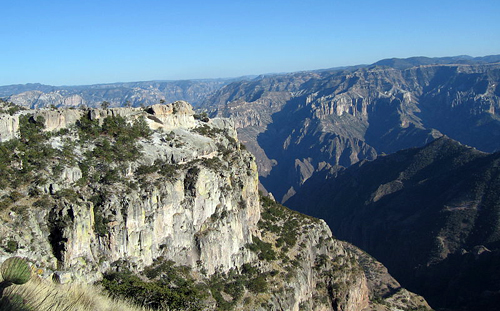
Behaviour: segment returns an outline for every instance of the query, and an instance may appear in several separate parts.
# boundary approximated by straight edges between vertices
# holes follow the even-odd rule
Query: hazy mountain
[[[372,161],[362,161],[346,169],[325,171],[310,178],[293,198],[286,202],[289,206],[307,214],[325,219],[336,237],[350,242],[365,250],[386,265],[391,273],[404,285],[422,295],[435,307],[444,307],[463,310],[497,310],[500,300],[500,171],[500,153],[488,154],[463,145],[446,137],[442,137],[424,147],[404,150]]]
[[[72,86],[54,86],[38,84],[31,84],[0,86],[0,97],[16,104],[29,108],[37,108],[53,106],[60,107],[77,107],[83,105],[90,107],[98,107],[104,101],[110,102],[110,107],[150,105],[158,103],[162,100],[169,102],[180,100],[188,101],[194,105],[198,105],[209,95],[230,82],[252,78],[250,77],[240,77],[242,78],[222,79],[190,80],[170,81],[154,81],[119,83]]]
[[[240,138],[256,156],[262,184],[280,200],[284,201],[295,193],[302,183],[318,170],[335,165],[348,166],[363,159],[375,159],[379,153],[391,153],[404,148],[423,145],[444,134],[481,150],[490,152],[500,149],[500,125],[498,112],[500,108],[500,64],[485,62],[498,60],[497,56],[483,58],[455,57],[434,59],[421,57],[402,60],[384,60],[370,66],[340,70],[302,72],[290,74],[263,76],[250,81],[242,81],[229,84],[217,91],[205,101],[203,107],[213,108],[213,115],[234,118]]]
[[[394,58],[387,59],[381,60],[372,65],[379,66],[386,66],[398,69],[405,69],[410,68],[416,66],[428,65],[443,64],[467,64],[471,65],[475,64],[488,63],[500,62],[500,55],[492,55],[481,57],[473,57],[466,55],[460,55],[462,56],[446,57],[437,57],[433,58],[427,57]]]

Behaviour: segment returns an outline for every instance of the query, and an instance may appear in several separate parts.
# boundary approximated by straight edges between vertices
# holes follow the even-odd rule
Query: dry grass
[[[99,289],[93,286],[72,284],[73,285],[61,285],[46,281],[33,279],[24,285],[13,285],[4,290],[3,297],[9,298],[0,303],[0,309],[3,311],[149,311],[149,309],[138,307],[130,303],[123,301],[119,301],[103,294]]]

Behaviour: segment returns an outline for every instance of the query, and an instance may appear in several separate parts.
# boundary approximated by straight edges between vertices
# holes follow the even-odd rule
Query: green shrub
[[[144,117],[142,115],[141,117],[135,120],[132,125],[132,135],[133,137],[142,138],[149,138],[152,134],[152,132]]]
[[[233,299],[234,300],[238,300],[243,297],[244,291],[244,283],[241,279],[237,279],[237,280],[230,282],[226,283],[224,287],[224,292],[230,295]]]
[[[107,224],[109,223],[109,219],[105,217],[103,209],[105,201],[106,201],[107,193],[98,193],[90,198],[90,200],[93,204],[94,220],[94,229],[95,233],[99,236],[107,236],[109,232],[109,228]]]
[[[18,249],[18,242],[14,240],[9,240],[7,243],[6,247],[6,251],[10,253],[13,253],[17,251]]]
[[[259,239],[258,237],[254,236],[253,237],[253,243],[249,244],[247,244],[247,248],[256,253],[257,253],[260,260],[265,260],[269,261],[276,260],[276,254],[274,250],[272,249],[272,245]]]
[[[76,203],[78,199],[78,194],[72,189],[62,189],[58,191],[57,191],[55,195],[56,198],[61,199],[65,199],[69,202],[74,203]]]
[[[218,157],[214,157],[212,158],[206,158],[202,160],[202,164],[206,167],[212,170],[216,171],[220,171],[223,167],[223,163]]]
[[[19,130],[20,138],[22,142],[29,142],[33,144],[37,144],[47,139],[43,132],[45,120],[41,115],[35,118],[31,115],[21,115],[19,118]]]
[[[260,275],[254,278],[250,279],[247,284],[247,288],[252,292],[257,294],[260,293],[264,293],[268,291],[268,284],[265,277],[266,276]]]
[[[118,169],[110,169],[108,168],[104,173],[101,179],[101,182],[108,185],[115,183],[120,181],[120,175]]]
[[[255,267],[253,266],[249,263],[244,263],[246,264],[243,264],[241,269],[242,273],[247,275],[251,276],[255,275],[259,273],[259,270]]]
[[[7,113],[12,116],[13,115],[22,110],[25,110],[25,108],[20,106],[13,106],[9,108],[8,107]]]
[[[33,203],[33,206],[43,209],[49,209],[51,205],[51,200],[50,200],[48,195],[43,195],[42,197]]]
[[[141,165],[136,169],[135,174],[140,175],[144,175],[154,173],[158,170],[158,167],[155,165]]]
[[[103,237],[108,235],[109,231],[108,225],[109,221],[108,219],[104,217],[102,213],[98,208],[94,208],[94,230],[97,235]]]
[[[82,141],[86,141],[96,137],[100,134],[101,130],[99,123],[97,120],[91,120],[88,114],[82,116],[76,124],[79,134],[80,140]]]
[[[178,165],[166,163],[165,161],[159,160],[155,160],[154,166],[158,168],[158,173],[165,177],[173,177],[177,175],[178,174],[177,170],[180,169]]]
[[[194,114],[193,117],[197,120],[199,120],[203,122],[208,122],[209,120],[209,118],[207,112],[204,111],[198,114]]]
[[[214,138],[218,135],[216,134],[220,134],[224,133],[224,130],[217,128],[211,127],[205,124],[202,125],[193,129],[193,131],[201,135],[209,137]]]
[[[318,271],[322,269],[321,268],[326,266],[330,259],[329,258],[326,254],[321,254],[316,257],[315,262],[314,269]]]
[[[196,188],[195,187],[196,181],[197,183],[199,172],[200,174],[200,170],[198,167],[194,166],[189,169],[186,174],[184,181],[184,186],[185,192],[194,192]]]

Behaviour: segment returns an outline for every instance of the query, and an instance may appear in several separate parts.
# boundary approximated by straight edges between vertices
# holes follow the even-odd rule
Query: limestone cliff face
[[[89,204],[72,204],[56,210],[64,216],[74,214],[74,220],[65,227],[53,228],[62,231],[62,237],[65,241],[65,248],[60,255],[65,269],[80,271],[87,273],[94,270],[96,263],[101,263],[98,268],[102,271],[109,269],[109,264],[121,259],[126,259],[139,270],[151,264],[155,258],[162,256],[179,264],[204,267],[210,275],[216,271],[224,271],[241,265],[252,258],[248,251],[240,249],[242,245],[251,242],[251,235],[255,230],[255,226],[259,216],[258,202],[256,198],[257,185],[256,176],[252,168],[235,169],[223,176],[203,167],[194,166],[184,171],[179,170],[175,180],[130,191],[119,186],[110,191],[99,207]],[[99,236],[93,229],[95,225],[95,208],[99,208],[107,219],[106,234]],[[240,184],[245,186],[237,192],[223,190]],[[214,216],[224,214],[224,219]],[[241,175],[235,178],[230,174]]]
[[[0,115],[0,141],[10,140],[11,139],[15,138],[17,133],[19,129],[19,121],[18,117],[5,114],[1,114],[3,115]]]
[[[332,238],[332,234],[326,224],[322,221],[315,224],[304,234],[297,250],[297,256],[302,259],[300,269],[297,269],[296,280],[297,285],[294,286],[295,297],[302,297],[302,301],[298,301],[294,309],[299,311],[301,307],[310,310],[347,310],[351,311],[368,309],[370,303],[367,279],[359,265],[357,256],[347,249],[342,242]],[[328,291],[335,291],[337,295],[328,296]],[[275,295],[278,302],[285,297]],[[342,267],[341,271],[336,271],[338,267]],[[305,249],[301,249],[301,242]]]
[[[262,197],[261,219],[258,224],[263,244],[269,243],[277,255],[274,259],[262,247],[256,251],[261,260],[258,264],[263,274],[270,274],[269,283],[273,286],[269,287],[269,296],[256,297],[257,306],[264,304],[264,307],[244,310],[355,310],[392,310],[396,308],[407,310],[420,308],[425,310],[430,308],[423,298],[405,290],[388,273],[384,266],[362,251],[348,243],[335,239],[325,222],[290,210],[268,198]]]
[[[140,117],[145,117],[151,129],[156,130],[160,129],[167,130],[182,128],[186,129],[195,127],[194,112],[191,105],[184,101],[179,101],[165,105],[158,104],[150,106],[147,111],[141,108],[118,108],[100,109],[96,108],[92,109],[50,109],[23,110],[14,115],[0,114],[0,141],[5,141],[18,137],[19,131],[19,116],[31,114],[34,120],[38,117],[43,117],[45,131],[56,131],[61,129],[65,129],[76,123],[83,115],[89,115],[91,120],[103,120],[107,117],[113,117],[120,116],[134,120]]]
[[[168,105],[156,105],[149,108],[150,114],[136,108],[82,111],[78,110],[36,111],[33,117],[43,116],[46,130],[51,131],[68,128],[87,113],[91,120],[101,121],[109,116],[119,116],[132,118],[147,115],[147,121],[153,129],[169,130],[178,141],[168,142],[160,132],[156,132],[148,139],[138,142],[147,153],[136,161],[115,166],[123,171],[126,182],[117,182],[112,185],[90,184],[75,186],[82,176],[81,168],[77,166],[65,167],[61,174],[51,176],[45,184],[38,185],[39,190],[51,194],[70,187],[77,193],[77,197],[70,200],[63,198],[53,203],[53,208],[40,213],[37,221],[30,222],[31,234],[19,236],[21,244],[29,245],[32,241],[43,248],[20,250],[20,254],[34,259],[43,254],[54,254],[41,259],[61,269],[73,271],[79,277],[86,277],[90,271],[104,271],[110,268],[110,263],[126,258],[137,270],[150,265],[153,259],[162,256],[178,263],[193,266],[199,265],[211,274],[216,270],[224,271],[243,264],[253,257],[240,247],[251,241],[259,216],[256,167],[248,153],[234,149],[233,157],[228,161],[226,170],[208,167],[201,161],[220,156],[219,148],[239,148],[236,142],[231,146],[229,140],[235,142],[235,133],[230,127],[218,129],[217,124],[228,125],[217,121],[204,125],[219,131],[225,131],[225,136],[210,138],[188,130],[197,126],[191,106],[183,101]],[[172,177],[159,181],[152,175],[137,181],[134,171],[141,165],[152,165],[159,159],[172,168]],[[106,220],[102,223],[104,232],[96,233],[96,214]],[[83,154],[93,146],[76,146],[75,154]],[[54,146],[60,145],[61,137],[48,141]],[[96,195],[101,196],[98,203],[89,199]],[[140,185],[132,188],[126,185],[136,182]],[[222,214],[226,217],[214,217]]]

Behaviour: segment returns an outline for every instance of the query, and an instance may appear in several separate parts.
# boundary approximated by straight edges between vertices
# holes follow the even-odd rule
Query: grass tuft
[[[38,279],[32,278],[29,282],[23,285],[9,287],[4,292],[0,302],[0,310],[7,311],[93,311],[97,310],[102,311],[149,311],[149,309],[138,307],[129,302],[115,299],[105,295],[97,287],[93,286],[77,284],[67,284],[62,285]]]

